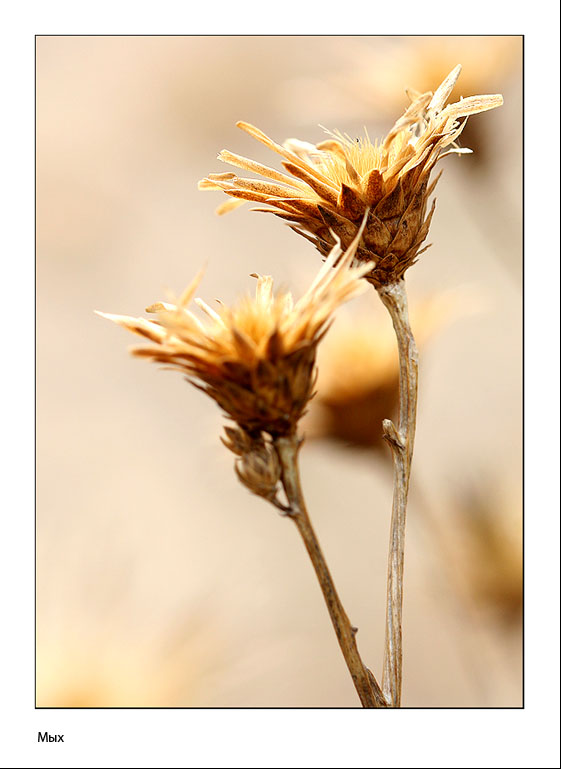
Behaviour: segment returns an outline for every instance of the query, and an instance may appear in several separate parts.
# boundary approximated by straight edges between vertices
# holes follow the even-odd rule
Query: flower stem
[[[399,419],[398,428],[388,419],[383,422],[384,435],[392,451],[394,471],[394,484],[388,565],[385,642],[383,683],[383,692],[391,707],[401,707],[402,671],[402,618],[404,557],[406,514],[412,456],[414,444],[416,421],[418,377],[418,350],[409,323],[407,298],[405,283],[401,281],[378,289],[380,297],[390,314],[396,335],[399,355]]]
[[[299,531],[316,573],[341,650],[363,707],[368,708],[387,707],[387,703],[377,682],[370,670],[364,665],[359,654],[355,637],[357,629],[352,626],[339,598],[328,567],[308,515],[301,487],[298,464],[298,452],[301,441],[296,435],[285,437],[275,439],[275,445],[282,468],[282,479],[289,506],[286,514],[293,520]]]

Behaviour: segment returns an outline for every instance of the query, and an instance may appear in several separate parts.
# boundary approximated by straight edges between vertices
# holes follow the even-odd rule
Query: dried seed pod
[[[235,454],[240,457],[251,450],[254,440],[246,431],[239,427],[233,427],[225,426],[226,438],[221,437],[222,442],[227,448]]]
[[[271,442],[262,437],[254,440],[250,448],[242,454],[235,464],[235,470],[239,479],[252,493],[270,500],[275,500],[281,475],[281,469],[277,454]]]

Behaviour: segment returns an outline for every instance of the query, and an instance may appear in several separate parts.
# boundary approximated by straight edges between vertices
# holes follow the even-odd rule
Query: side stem
[[[298,460],[299,439],[294,435],[275,439],[275,445],[282,470],[282,479],[289,506],[286,513],[293,520],[299,531],[316,573],[341,650],[363,707],[368,708],[387,707],[387,703],[377,682],[370,670],[364,665],[359,654],[355,638],[357,629],[352,626],[339,598],[328,567],[308,515],[300,483]]]
[[[388,565],[385,643],[383,678],[383,692],[391,707],[401,707],[402,671],[402,618],[404,557],[406,514],[411,464],[415,437],[418,381],[418,350],[409,323],[407,297],[405,284],[403,280],[378,290],[380,297],[390,314],[396,335],[399,355],[399,421],[397,429],[391,420],[383,420],[384,435],[392,451],[394,471],[394,485]]]

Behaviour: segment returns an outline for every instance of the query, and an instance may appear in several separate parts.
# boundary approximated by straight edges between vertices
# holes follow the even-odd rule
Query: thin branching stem
[[[384,435],[392,451],[394,471],[394,484],[388,565],[385,643],[383,677],[383,692],[391,707],[401,707],[402,671],[402,621],[404,554],[407,500],[416,424],[418,376],[418,351],[409,323],[407,297],[405,284],[403,280],[378,290],[382,301],[390,313],[396,335],[399,355],[399,420],[397,429],[391,420],[387,419],[383,422]]]
[[[298,452],[301,441],[295,435],[275,439],[275,444],[282,470],[282,480],[290,509],[285,513],[293,520],[299,531],[316,573],[341,650],[363,707],[368,708],[387,707],[387,703],[377,682],[370,670],[364,665],[358,651],[355,637],[357,629],[352,626],[340,600],[316,535],[309,518],[301,487],[298,464]]]

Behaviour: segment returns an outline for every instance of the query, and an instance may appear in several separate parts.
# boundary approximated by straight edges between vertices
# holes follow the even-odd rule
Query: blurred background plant
[[[410,508],[406,575],[404,704],[446,706],[521,705],[521,295],[521,38],[307,37],[52,37],[37,40],[37,677],[39,705],[355,706],[355,697],[298,540],[233,478],[228,453],[219,441],[221,417],[177,376],[164,377],[126,356],[91,310],[103,306],[133,313],[161,289],[181,289],[206,258],[206,285],[228,303],[246,290],[248,273],[274,273],[277,283],[301,294],[318,270],[318,255],[290,232],[241,209],[221,221],[197,186],[222,146],[255,156],[255,143],[234,127],[243,118],[280,138],[301,135],[320,142],[325,136],[318,123],[358,136],[366,123],[370,136],[384,135],[408,101],[403,88],[433,89],[458,61],[462,63],[461,94],[501,92],[505,106],[469,123],[461,142],[476,153],[444,164],[430,238],[434,245],[407,275],[412,308],[468,285],[479,311],[430,325],[423,343],[424,309],[412,321],[421,342],[421,396]],[[385,572],[391,489],[390,466],[345,437],[340,441],[308,441],[301,454],[309,506],[344,603],[359,628],[359,643],[369,661],[382,657]],[[378,310],[376,297],[366,295],[337,319],[320,356],[316,419],[326,434],[325,410],[339,383],[361,384],[353,356],[343,340],[350,323],[357,329]],[[388,320],[380,315],[378,386],[391,405],[392,364],[384,349]],[[431,82],[429,61],[444,60]],[[476,145],[468,134],[471,124],[481,130]],[[373,500],[379,500],[379,517],[372,518]],[[472,69],[484,79],[472,83]]]
[[[379,449],[383,458],[391,463],[391,455],[383,438],[382,419],[395,417],[398,404],[398,361],[394,333],[384,311],[373,302],[368,311],[354,312],[352,305],[339,313],[339,321],[319,349],[319,370],[316,398],[312,401],[306,425],[307,437],[314,439],[321,438],[340,441],[343,445]],[[418,345],[423,351],[434,335],[458,319],[481,310],[484,306],[482,298],[473,288],[463,287],[456,290],[442,291],[419,302],[409,310]]]

